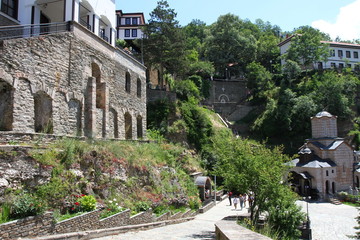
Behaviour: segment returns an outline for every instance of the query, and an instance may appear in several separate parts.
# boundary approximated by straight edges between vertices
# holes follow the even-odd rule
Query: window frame
[[[343,57],[343,50],[338,50],[338,57],[341,58]]]
[[[130,17],[126,17],[125,20],[125,25],[130,25],[131,23],[131,18]]]
[[[133,17],[131,20],[132,25],[138,25],[138,18],[137,17]]]
[[[358,53],[359,52],[355,51],[353,53],[354,58],[358,59],[359,57]]]
[[[351,58],[351,52],[349,51],[344,52],[346,53],[346,58]]]
[[[137,37],[137,29],[132,29],[131,32],[131,36],[133,37]],[[134,35],[134,33],[135,33],[135,34]]]
[[[1,6],[0,11],[9,16],[12,18],[17,20],[18,16],[18,0],[1,0]],[[9,14],[9,9],[11,9],[13,11],[12,14]],[[11,2],[13,5],[12,7],[10,4]]]
[[[124,32],[124,37],[130,37],[130,29],[125,29]]]

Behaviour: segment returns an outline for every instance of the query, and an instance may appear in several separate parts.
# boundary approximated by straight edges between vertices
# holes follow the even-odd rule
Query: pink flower
[[[75,206],[76,204],[77,206],[81,204],[79,202],[75,202]]]

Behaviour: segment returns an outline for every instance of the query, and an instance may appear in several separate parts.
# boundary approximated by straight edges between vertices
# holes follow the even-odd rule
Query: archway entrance
[[[0,131],[12,131],[13,129],[13,97],[14,91],[11,85],[5,82],[0,80]]]
[[[325,183],[325,193],[328,194],[330,193],[329,185],[329,181],[327,180]]]
[[[51,134],[53,133],[52,108],[52,99],[44,92],[40,91],[34,95],[34,102],[35,124],[35,132],[38,132]]]

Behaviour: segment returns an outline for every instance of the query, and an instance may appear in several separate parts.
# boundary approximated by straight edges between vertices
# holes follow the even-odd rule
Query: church
[[[298,153],[299,157],[289,162],[291,183],[297,193],[304,196],[317,196],[321,198],[325,198],[330,194],[334,194],[340,191],[347,191],[354,187],[354,150],[344,139],[337,136],[338,129],[337,126],[337,117],[325,111],[321,111],[311,118],[312,138],[306,140],[305,144],[300,148]]]

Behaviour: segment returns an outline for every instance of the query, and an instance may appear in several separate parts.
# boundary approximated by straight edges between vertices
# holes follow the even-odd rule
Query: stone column
[[[84,118],[84,134],[86,137],[93,138],[96,136],[96,78],[94,77],[89,77],[87,86],[85,94]]]

